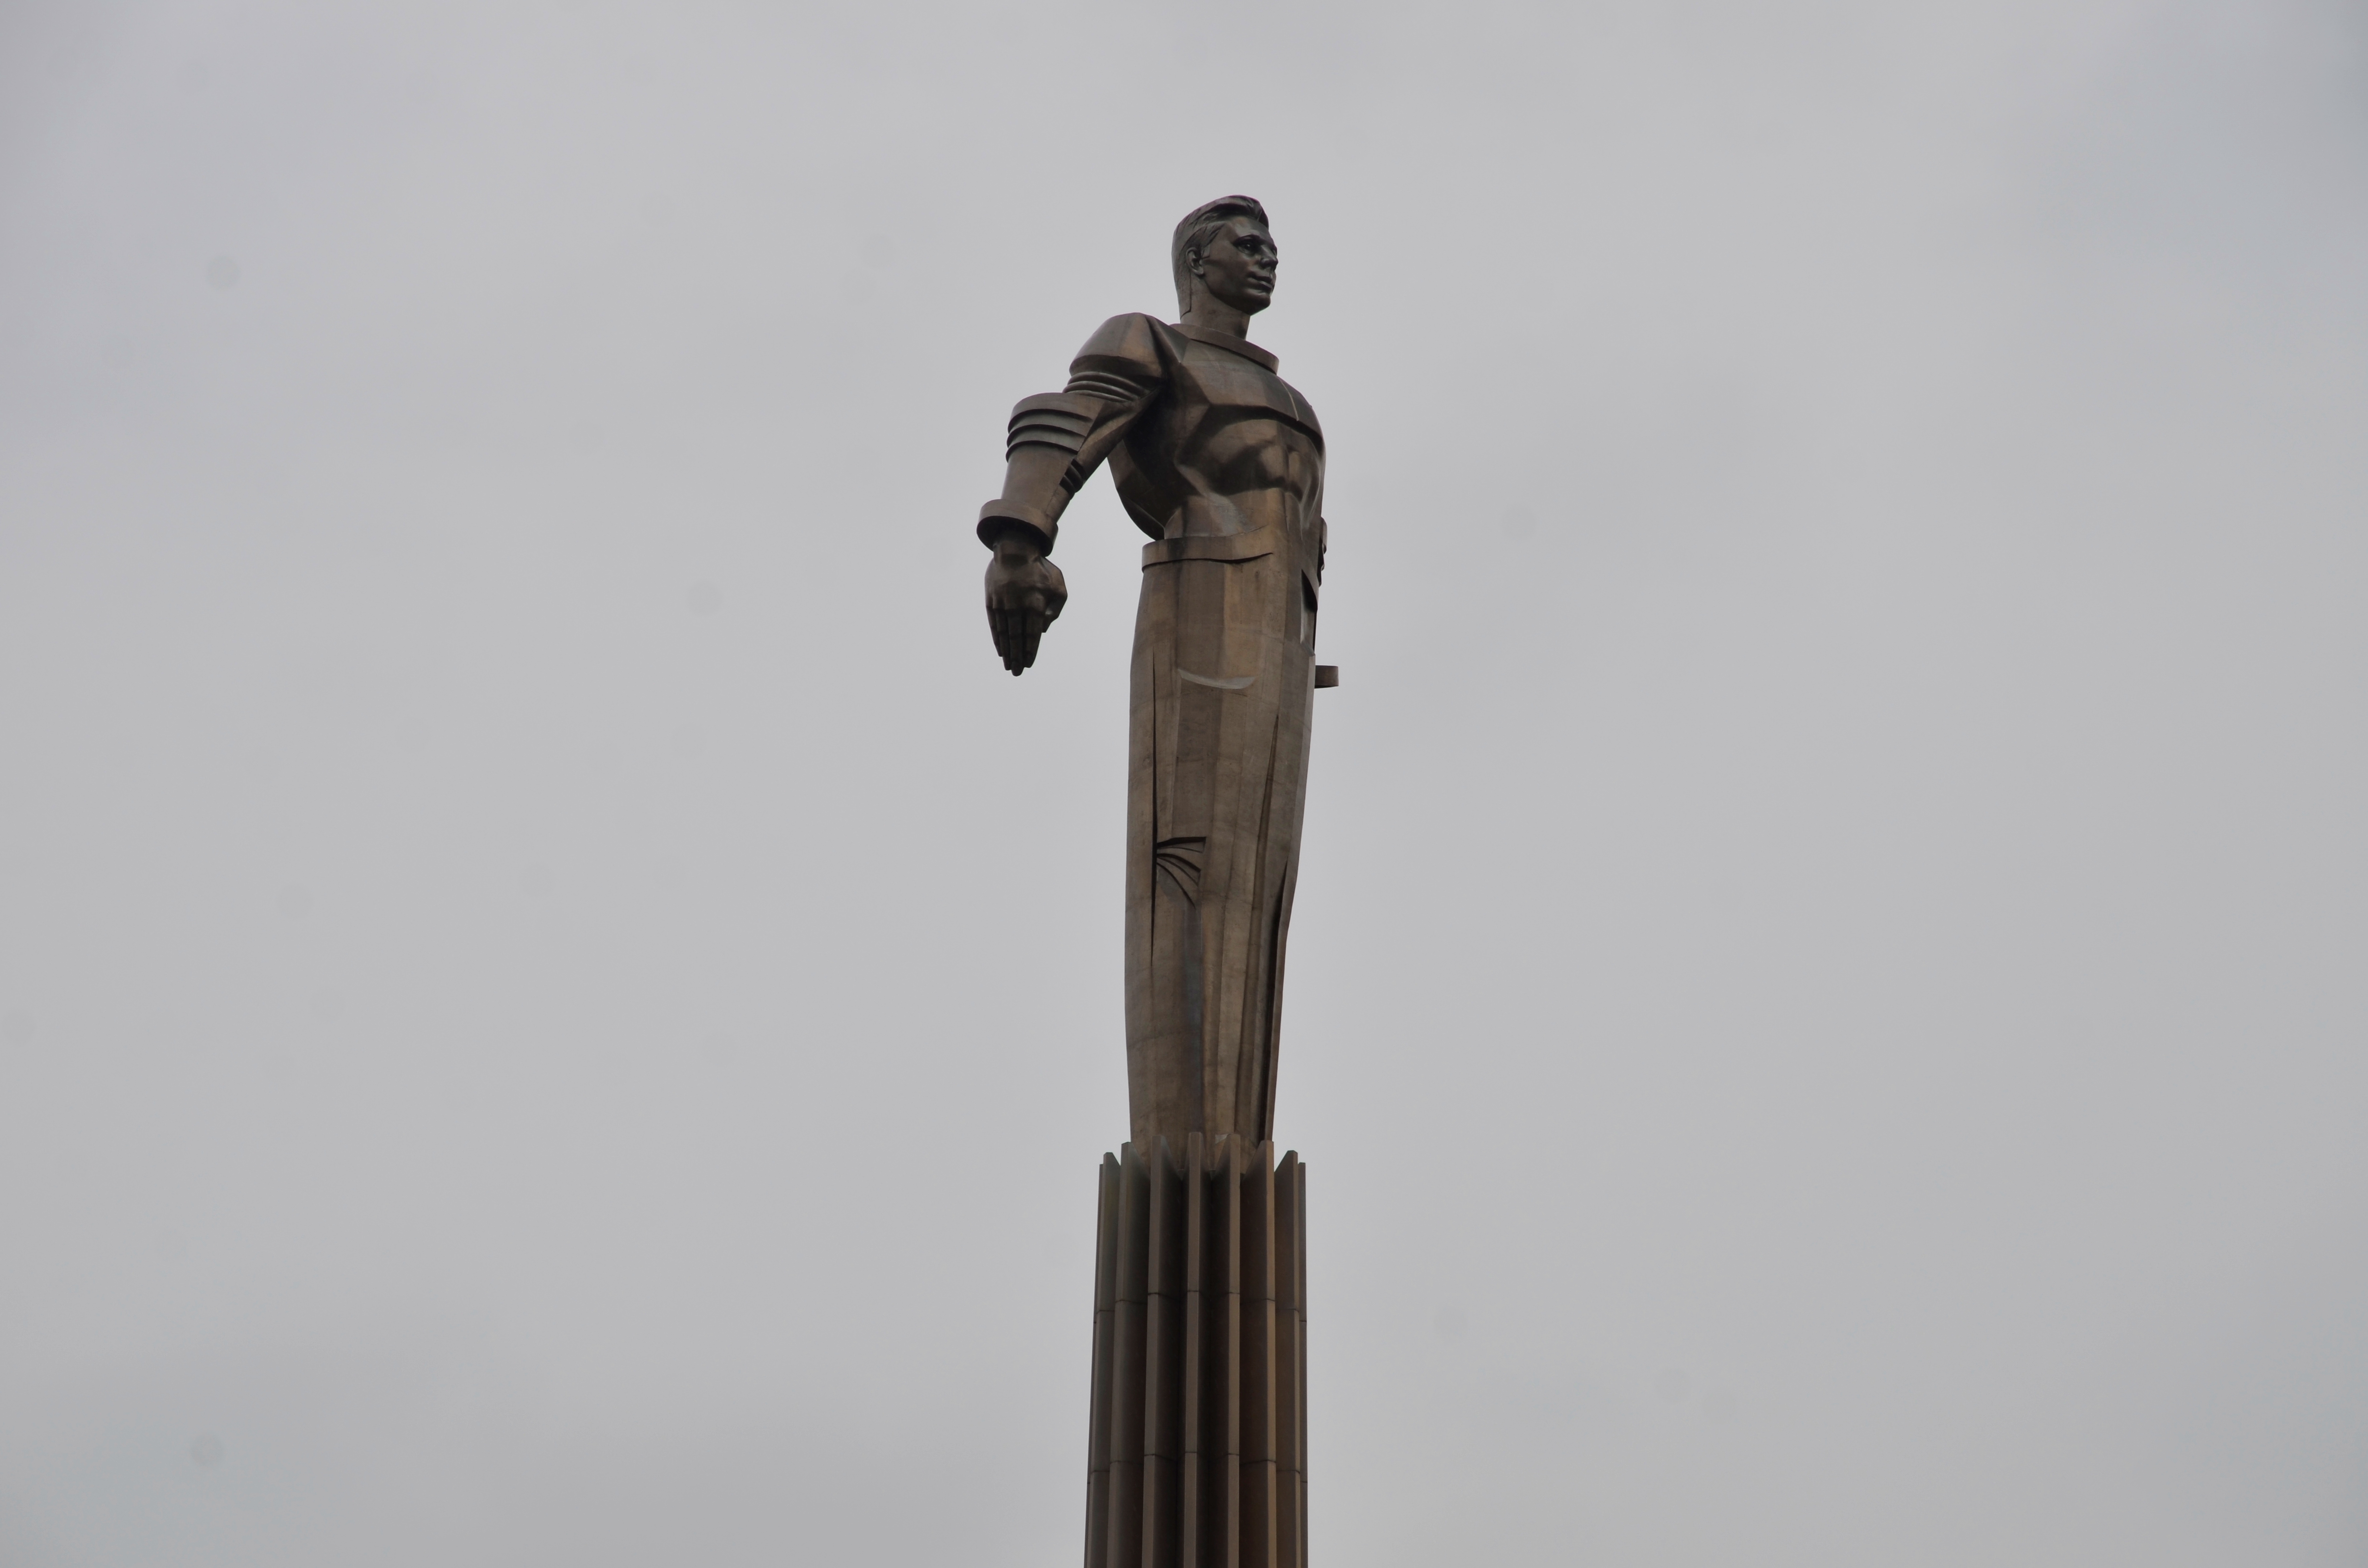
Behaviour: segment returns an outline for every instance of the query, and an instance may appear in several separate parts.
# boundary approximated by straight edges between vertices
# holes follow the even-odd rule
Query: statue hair
[[[1178,223],[1174,234],[1171,255],[1179,315],[1190,309],[1192,275],[1187,259],[1191,254],[1202,253],[1233,217],[1247,217],[1263,231],[1269,227],[1266,211],[1258,200],[1242,195],[1223,197],[1196,208]]]

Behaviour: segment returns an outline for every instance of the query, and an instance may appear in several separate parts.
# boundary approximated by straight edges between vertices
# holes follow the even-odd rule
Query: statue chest
[[[1272,421],[1291,428],[1320,463],[1324,442],[1320,425],[1308,401],[1279,376],[1235,354],[1195,342],[1182,358],[1170,386],[1174,415],[1186,432],[1253,421]]]

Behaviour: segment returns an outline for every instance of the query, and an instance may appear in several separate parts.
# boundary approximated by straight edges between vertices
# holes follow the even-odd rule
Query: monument
[[[1196,208],[1176,228],[1171,249],[1179,319],[1125,314],[1104,323],[1076,356],[1064,391],[1022,399],[1010,416],[1003,494],[982,508],[977,535],[993,551],[985,585],[995,649],[1015,677],[1030,668],[1067,594],[1052,555],[1066,504],[1106,460],[1127,514],[1147,536],[1132,665],[1125,937],[1125,1026],[1132,1138],[1102,1162],[1087,1510],[1087,1568],[1304,1568],[1306,1542],[1304,1165],[1271,1144],[1285,948],[1299,855],[1314,691],[1338,676],[1313,661],[1326,546],[1323,433],[1311,408],[1247,335],[1250,318],[1271,301],[1279,255],[1260,203],[1235,195]]]

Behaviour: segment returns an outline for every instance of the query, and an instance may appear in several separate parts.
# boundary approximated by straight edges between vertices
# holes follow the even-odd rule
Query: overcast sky
[[[1284,260],[1265,343],[1330,436],[1326,662],[1291,962],[1278,1133],[1312,1163],[1312,1540],[1330,1568],[1474,1564],[2355,1568],[2368,1554],[2368,21],[2341,0],[1496,4],[8,4],[0,19],[0,1554],[7,1568],[1067,1563],[1081,1543],[1096,1162],[1125,1134],[1120,959],[1126,668],[1139,540],[1099,477],[1062,530],[1072,606],[1019,682],[992,655],[972,520],[998,483],[1004,419],[1110,313],[1173,311],[1166,243],[1189,207],[1235,190],[1267,202]]]

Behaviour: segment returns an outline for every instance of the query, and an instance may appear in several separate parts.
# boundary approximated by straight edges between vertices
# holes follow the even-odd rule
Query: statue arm
[[[1051,554],[1065,506],[1165,388],[1170,352],[1156,324],[1145,315],[1116,316],[1099,329],[1073,360],[1069,383],[1063,392],[1027,397],[1015,406],[1008,427],[1006,480],[1001,496],[982,507],[978,530],[982,542],[996,549],[1003,538],[1013,534],[1036,546],[1038,555]]]
[[[1040,638],[1065,603],[1065,584],[1048,557],[1057,539],[1059,518],[1071,498],[1165,388],[1170,353],[1158,326],[1144,315],[1114,317],[1094,335],[1072,363],[1070,383],[1063,392],[1024,398],[1013,410],[1008,431],[1006,476],[1002,494],[981,508],[977,535],[996,553],[986,573],[986,605],[995,645],[1008,670],[1016,676],[1032,664]]]

